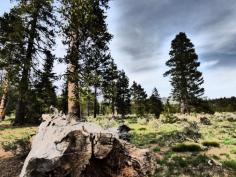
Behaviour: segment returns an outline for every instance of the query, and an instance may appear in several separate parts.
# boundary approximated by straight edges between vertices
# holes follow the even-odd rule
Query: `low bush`
[[[196,144],[178,144],[172,147],[172,151],[177,152],[197,152],[202,150],[200,146]]]
[[[24,137],[20,139],[18,139],[12,142],[3,142],[2,144],[2,148],[6,151],[12,152],[14,155],[18,155],[22,157],[26,157],[30,151],[31,149],[31,144],[30,140],[31,136],[27,136],[25,137]]]
[[[156,147],[152,150],[155,152],[160,152],[160,147]]]
[[[220,147],[220,144],[218,142],[210,141],[205,141],[201,143],[203,144],[201,145],[208,147]]]
[[[175,123],[179,120],[178,117],[172,114],[165,114],[164,117],[165,118],[161,121],[164,123],[169,123],[170,124]]]
[[[231,150],[230,153],[232,154],[236,154],[236,148],[235,148]]]
[[[236,170],[236,160],[227,160],[229,161],[225,161],[224,160],[223,165],[234,170]]]

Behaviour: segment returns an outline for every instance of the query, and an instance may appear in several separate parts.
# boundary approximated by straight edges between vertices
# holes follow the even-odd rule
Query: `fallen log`
[[[124,141],[119,139],[118,131],[113,129],[108,130],[104,130],[99,126],[95,124],[78,122],[74,121],[68,116],[64,116],[60,114],[56,115],[44,115],[42,119],[46,120],[40,125],[37,135],[33,138],[31,150],[25,161],[20,177],[122,177],[144,177],[151,176],[154,172],[155,168],[152,162],[153,161],[151,152],[146,149],[139,149]]]

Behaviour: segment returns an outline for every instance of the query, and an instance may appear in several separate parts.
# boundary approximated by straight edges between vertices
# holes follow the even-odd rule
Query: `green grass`
[[[225,139],[224,139],[223,143],[226,145],[236,145],[236,139],[234,138],[227,138]]]
[[[232,154],[236,154],[236,148],[235,148],[231,150],[230,153]]]
[[[6,142],[13,142],[13,141],[21,139],[25,137],[31,136],[35,134],[36,134],[37,128],[38,127],[31,126],[27,126],[17,127],[11,126],[11,119],[8,119],[1,122],[0,123],[0,144]]]
[[[227,160],[229,161],[225,161],[224,160],[223,165],[234,170],[236,170],[236,160]]]
[[[226,174],[229,168],[235,170],[236,148],[235,150],[236,140],[236,122],[231,123],[227,121],[227,114],[225,114],[225,119],[219,122],[215,115],[207,116],[212,123],[212,126],[203,126],[198,123],[199,131],[200,136],[195,139],[193,138],[194,132],[189,131],[185,131],[187,126],[191,130],[193,131],[188,122],[199,122],[199,117],[203,116],[198,114],[194,115],[183,115],[177,114],[178,121],[174,123],[161,122],[166,119],[162,114],[160,119],[154,119],[149,117],[147,122],[144,118],[138,118],[131,114],[125,121],[125,124],[132,128],[130,144],[131,143],[141,148],[149,148],[159,158],[155,160],[159,167],[157,172],[157,176],[214,176],[214,174],[219,177],[218,171],[214,172],[214,167],[209,166],[208,161],[212,159],[223,163]],[[33,134],[37,131],[37,127],[14,127],[10,126],[11,120],[8,119],[0,123],[0,144],[3,142],[14,142],[14,141]],[[88,121],[96,123],[105,128],[117,127],[121,124],[121,120],[117,120],[107,121],[107,117],[103,116],[99,116],[97,119],[89,118]],[[204,152],[201,152],[202,146],[211,147],[217,147],[217,149],[213,149],[203,148]],[[200,155],[209,151],[211,151],[209,156]],[[214,151],[219,151],[215,155]]]
[[[160,147],[156,147],[152,150],[155,152],[160,152],[161,148],[160,150]]]

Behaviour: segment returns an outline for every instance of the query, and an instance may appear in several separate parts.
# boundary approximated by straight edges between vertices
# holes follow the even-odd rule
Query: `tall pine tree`
[[[181,113],[186,113],[190,111],[190,105],[197,99],[204,94],[204,88],[201,87],[204,81],[203,80],[202,74],[198,69],[199,65],[200,67],[200,63],[198,60],[198,56],[195,51],[194,46],[191,42],[187,37],[185,33],[180,32],[171,43],[170,59],[165,63],[171,69],[165,73],[164,76],[170,75],[171,79],[171,84],[173,88],[172,93],[174,99],[180,102],[181,108]]]
[[[157,89],[155,87],[154,89],[151,96],[150,95],[149,102],[149,111],[150,113],[155,115],[156,118],[159,118],[162,111],[163,111],[163,107],[161,99]]]
[[[10,93],[12,87],[17,85],[14,83],[18,83],[18,76],[19,74],[22,57],[22,53],[24,53],[24,29],[23,22],[21,18],[17,12],[13,7],[9,13],[5,13],[2,18],[1,16],[0,19],[0,70],[2,70],[4,74],[4,76],[2,86],[2,94],[0,106],[0,121],[4,119],[9,99],[9,91]]]
[[[30,106],[28,98],[30,91],[30,78],[33,67],[38,62],[41,52],[43,52],[45,48],[52,49],[53,45],[55,44],[54,40],[54,36],[55,17],[53,13],[53,0],[42,0],[38,1],[34,0],[15,0],[19,3],[16,6],[17,11],[21,16],[24,22],[25,29],[24,32],[24,36],[25,46],[24,44],[25,51],[22,55],[21,73],[20,78],[18,89],[18,100],[16,110],[15,124],[21,124],[25,122],[26,115]]]
[[[53,85],[53,80],[54,82],[57,78],[55,73],[53,73],[53,69],[55,58],[55,57],[50,51],[46,50],[45,50],[44,54],[45,54],[44,64],[43,66],[43,70],[39,72],[39,78],[35,86],[36,90],[37,97],[40,104],[41,109],[41,113],[48,113],[50,106],[52,106],[56,107],[57,105],[57,99],[56,90],[56,86]]]
[[[117,89],[116,84],[118,77],[118,71],[117,66],[112,58],[110,58],[110,59],[107,63],[107,67],[106,67],[104,72],[103,75],[102,89],[105,100],[108,101],[111,106],[112,114],[113,118],[115,115],[115,101],[117,93]]]
[[[127,113],[128,114],[130,112],[130,108],[131,104],[130,97],[131,97],[129,87],[129,80],[124,71],[120,71],[118,74],[118,77],[116,85],[117,89],[115,90],[117,91],[116,96],[116,105],[118,114],[122,114],[121,115],[123,119]]]
[[[133,82],[133,85],[131,87],[132,104],[134,112],[139,116],[144,116],[146,109],[146,107],[147,95],[145,91],[140,84],[138,84],[135,82]]]
[[[105,22],[106,17],[105,12],[108,7],[109,0],[61,0],[62,6],[61,13],[65,22],[62,26],[63,33],[65,38],[64,43],[68,45],[68,49],[66,58],[66,62],[68,65],[68,113],[80,117],[80,113],[79,92],[81,89],[78,84],[82,79],[83,66],[82,64],[87,57],[90,52],[90,50],[95,48],[101,51],[107,50],[108,46],[107,45],[111,38],[111,35],[107,31],[107,26]]]

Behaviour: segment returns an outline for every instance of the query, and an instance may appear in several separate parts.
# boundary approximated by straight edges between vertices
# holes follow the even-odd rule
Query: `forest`
[[[171,93],[167,99],[158,92],[159,85],[153,88],[151,95],[146,91],[145,86],[135,80],[131,80],[125,70],[120,68],[114,59],[110,44],[116,36],[109,32],[107,22],[110,0],[15,0],[11,9],[0,16],[0,159],[1,177],[63,177],[123,177],[192,176],[236,176],[236,97],[210,98],[205,97],[204,74],[200,68],[201,62],[188,32],[177,32],[169,45],[169,58],[165,60],[166,71],[157,77],[163,77],[169,81],[171,86]],[[59,37],[66,51],[65,55],[61,58],[56,52],[57,42]],[[65,66],[67,70],[62,74],[56,73],[55,66],[59,64]]]

